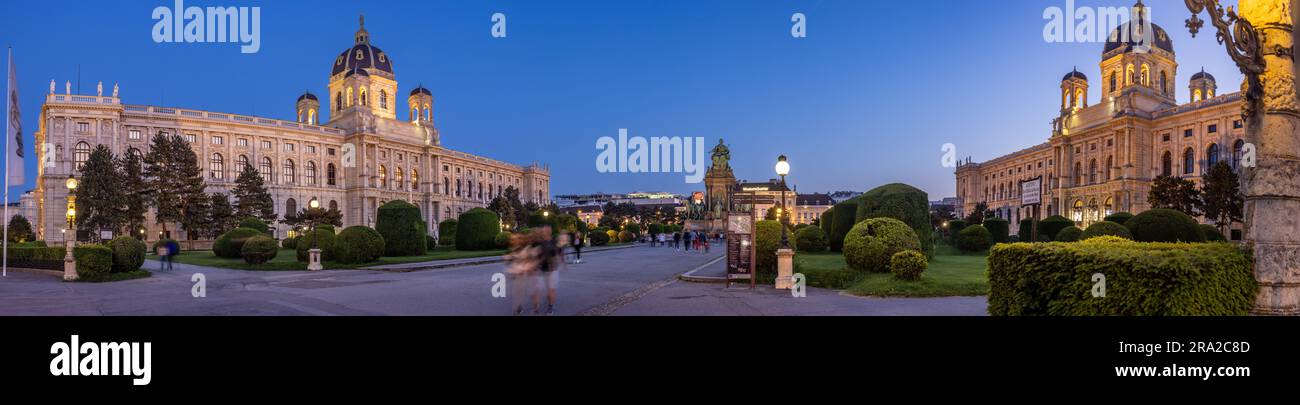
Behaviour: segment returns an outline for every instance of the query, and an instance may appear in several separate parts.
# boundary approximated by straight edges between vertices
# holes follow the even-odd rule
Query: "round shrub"
[[[1009,223],[1006,219],[996,218],[986,218],[982,225],[990,232],[994,244],[1007,242],[1009,234]]]
[[[288,249],[295,249],[298,241],[300,237],[298,236],[284,239],[281,242],[282,247]]]
[[[1072,225],[1061,230],[1055,235],[1054,240],[1058,242],[1075,242],[1079,240],[1083,232],[1081,229]]]
[[[455,244],[456,231],[458,227],[458,221],[455,219],[448,219],[439,223],[439,236],[437,240],[438,244],[444,246],[450,246]]]
[[[134,271],[140,269],[143,264],[145,259],[146,249],[145,243],[131,236],[119,236],[108,242],[108,246],[112,251],[112,255],[113,261],[111,269],[112,273],[121,273]]]
[[[1213,225],[1207,224],[1200,224],[1198,226],[1204,235],[1207,242],[1226,242],[1227,238],[1222,234],[1218,228]]]
[[[328,231],[332,233],[336,233],[337,235],[337,232],[334,226],[330,224],[318,224],[313,228],[316,230],[323,230]]]
[[[852,229],[855,224],[855,217],[858,205],[858,199],[851,199],[844,202],[837,203],[833,208],[831,232],[827,235],[831,251],[842,251],[844,242],[845,235]]]
[[[382,235],[385,241],[385,256],[416,256],[426,254],[425,225],[418,207],[403,200],[393,200],[381,206],[378,210],[375,229]],[[494,236],[495,232],[489,235]]]
[[[1103,221],[1107,221],[1117,223],[1121,225],[1125,224],[1127,220],[1131,219],[1134,215],[1130,213],[1126,212],[1118,212],[1106,216]]]
[[[601,231],[600,232],[598,227],[597,229],[589,234],[592,246],[604,246],[608,244],[610,240],[610,238],[607,232]]]
[[[73,247],[73,253],[76,264],[76,271],[79,277],[93,279],[105,276],[112,272],[113,264],[113,251],[108,247],[101,244],[86,244]]]
[[[309,258],[309,250],[312,249],[314,241],[316,248],[321,249],[321,261],[333,261],[336,247],[336,235],[332,232],[325,230],[316,230],[305,233],[298,242],[296,248],[296,260],[300,262],[307,262]]]
[[[247,228],[256,230],[264,234],[270,234],[269,228],[267,224],[263,221],[255,217],[247,217],[239,222],[237,228]]]
[[[267,235],[267,233],[251,228],[240,227],[227,232],[216,239],[213,245],[213,251],[216,256],[226,258],[242,258],[242,246],[249,238],[260,235]]]
[[[620,242],[620,238],[619,233],[611,229],[606,231],[608,238],[611,242]]]
[[[807,226],[800,229],[795,232],[795,245],[798,252],[821,252],[826,250],[828,246],[827,236],[820,227]]]
[[[347,264],[364,263],[375,261],[383,255],[385,242],[382,236],[375,230],[365,226],[352,226],[345,229],[337,235],[334,244],[334,261]]]
[[[456,249],[464,251],[489,250],[495,248],[495,239],[500,230],[500,219],[497,213],[483,208],[473,208],[459,216],[455,239]]]
[[[1086,240],[1097,237],[1104,236],[1114,236],[1126,239],[1132,239],[1132,235],[1127,228],[1117,222],[1105,221],[1099,221],[1087,227],[1078,238],[1081,240]]]
[[[898,252],[891,256],[890,263],[890,270],[894,277],[901,280],[910,281],[920,280],[922,272],[928,267],[928,261],[925,255],[919,251],[911,250],[907,250]]]
[[[1039,226],[1039,236],[1045,235],[1049,238],[1054,238],[1061,230],[1074,225],[1073,221],[1065,217],[1058,215],[1053,215],[1040,221]]]
[[[617,234],[618,239],[620,243],[627,243],[632,241],[635,237],[634,233],[627,231],[622,231]]]
[[[843,250],[845,259],[849,268],[859,271],[881,273],[889,271],[890,258],[896,253],[906,250],[921,250],[921,242],[912,229],[905,223],[893,218],[871,218],[863,221],[854,226],[845,237]]]
[[[1135,241],[1148,242],[1205,242],[1205,236],[1197,225],[1196,221],[1186,214],[1172,209],[1153,209],[1142,212],[1125,222],[1125,226],[1129,229]]]
[[[509,232],[502,231],[497,234],[494,238],[494,246],[499,249],[508,248],[512,234]]]
[[[954,245],[956,244],[957,236],[967,225],[966,221],[958,219],[960,220],[954,220],[948,221],[948,228],[950,243]]]
[[[964,228],[957,234],[956,243],[958,248],[965,251],[976,252],[987,250],[992,244],[992,234],[982,225],[972,225]]]
[[[755,276],[760,280],[765,280],[774,279],[776,272],[776,251],[779,245],[781,229],[781,225],[778,221],[772,220],[761,220],[756,223],[754,239],[755,247],[755,255],[754,259],[755,267]]]
[[[244,243],[241,249],[241,255],[245,262],[249,264],[262,264],[274,258],[278,253],[279,249],[275,240],[268,236],[264,235],[258,235],[250,238]]]
[[[866,192],[861,196],[855,215],[855,221],[860,221],[871,218],[892,218],[900,220],[911,227],[921,244],[922,251],[930,251],[931,245],[930,237],[932,228],[929,199],[926,192],[907,184],[899,183],[893,183],[880,186]]]

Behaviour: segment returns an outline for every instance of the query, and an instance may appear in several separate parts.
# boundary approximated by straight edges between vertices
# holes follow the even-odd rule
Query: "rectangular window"
[[[263,140],[262,142],[261,140],[261,145],[262,149],[272,149],[273,147],[272,142],[268,140]]]
[[[1184,136],[1185,138],[1194,136],[1193,135],[1193,130],[1191,129],[1186,129],[1184,132]]]
[[[237,141],[237,146],[243,147],[247,147],[248,145],[248,139],[246,138],[239,138]]]
[[[1213,125],[1209,125],[1207,129],[1207,132],[1213,134],[1213,133],[1217,133],[1217,124],[1211,124]]]
[[[387,152],[385,151],[380,151],[380,158],[382,159],[386,159],[387,157]]]
[[[140,140],[141,138],[141,131],[139,130],[133,129],[128,131],[128,138],[131,140]]]
[[[334,148],[327,148],[327,155],[330,156],[335,156],[336,153]]]
[[[1107,147],[1113,147],[1114,145],[1114,140],[1112,139],[1108,139],[1107,142]]]
[[[285,152],[294,152],[294,144],[290,143],[286,143],[282,145]]]
[[[191,143],[195,143],[196,141],[196,135],[192,134],[184,134],[183,137],[187,142]]]
[[[80,133],[88,133],[89,131],[89,123],[87,122],[78,122],[77,125],[77,131]]]
[[[1243,127],[1242,122],[1241,120],[1234,120],[1233,123],[1233,128],[1236,129],[1240,129]]]
[[[1170,134],[1168,133],[1166,133],[1162,135],[1162,141],[1165,142],[1169,142],[1170,140]]]
[[[1092,143],[1091,145],[1090,143],[1090,150],[1095,150],[1097,149],[1097,145],[1096,143]]]
[[[216,145],[222,145],[224,142],[224,137],[220,136],[213,136],[209,139],[211,140],[211,144]]]
[[[315,145],[307,145],[306,148],[307,152],[311,154],[315,154],[317,150]]]

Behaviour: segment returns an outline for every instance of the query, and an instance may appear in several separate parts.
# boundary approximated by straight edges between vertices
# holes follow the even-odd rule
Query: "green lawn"
[[[988,290],[986,268],[987,252],[968,254],[946,245],[936,245],[936,255],[929,262],[929,266],[918,281],[898,281],[890,273],[863,274],[847,269],[842,254],[833,252],[817,253],[800,253],[795,256],[795,271],[806,274],[808,286],[844,290],[854,295],[867,296],[901,296],[912,297],[967,296],[986,295]]]
[[[259,265],[252,265],[245,262],[241,259],[233,259],[217,257],[212,251],[188,251],[182,253],[176,258],[176,262],[185,264],[243,270],[268,271],[306,270],[307,263],[296,261],[296,251],[292,249],[281,249],[274,259]],[[449,246],[441,246],[424,255],[418,256],[390,257],[383,257],[374,262],[361,264],[346,264],[331,262],[324,262],[325,269],[352,269],[362,267],[455,259],[505,255],[506,250],[470,251],[459,251]]]

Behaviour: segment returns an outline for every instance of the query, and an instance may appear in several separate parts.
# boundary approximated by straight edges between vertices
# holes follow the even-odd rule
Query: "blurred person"
[[[688,252],[691,250],[692,238],[692,232],[686,230],[683,234],[683,250]]]
[[[513,315],[521,315],[524,310],[525,297],[529,295],[531,287],[535,284],[532,278],[536,266],[537,252],[532,242],[531,234],[515,234],[510,237],[509,244],[510,252],[506,255],[507,269],[507,280],[510,290]]]
[[[564,262],[556,256],[562,254],[549,226],[545,226],[534,231],[534,244],[537,248],[535,256],[537,260],[535,281],[536,285],[532,297],[534,313],[539,313],[541,292],[545,291],[547,299],[546,315],[553,315],[559,278],[559,265]]]

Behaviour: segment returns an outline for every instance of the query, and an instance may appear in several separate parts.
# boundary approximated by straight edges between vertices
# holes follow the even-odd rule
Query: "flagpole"
[[[8,138],[9,134],[11,102],[10,92],[14,91],[8,87],[13,79],[9,77],[12,73],[12,47],[9,45],[8,50],[6,70],[6,90],[5,97],[6,101],[5,116],[5,137]],[[9,153],[13,152],[8,150],[9,145],[6,139],[6,146],[4,192],[4,217],[7,222],[9,215]],[[0,277],[7,277],[8,227],[8,223],[4,223],[3,242],[0,242],[3,246],[2,260],[0,258]]]

